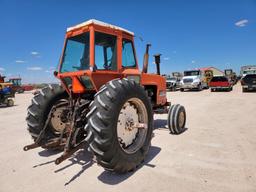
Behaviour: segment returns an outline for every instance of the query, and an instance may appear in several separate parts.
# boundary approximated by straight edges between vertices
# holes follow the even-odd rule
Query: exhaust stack
[[[160,75],[160,58],[161,54],[157,54],[153,56],[155,57],[155,62],[157,69],[157,74]]]
[[[147,44],[146,47],[146,51],[144,55],[143,64],[143,71],[141,72],[146,73],[147,73],[148,68],[149,54],[149,48],[151,45],[152,44]]]

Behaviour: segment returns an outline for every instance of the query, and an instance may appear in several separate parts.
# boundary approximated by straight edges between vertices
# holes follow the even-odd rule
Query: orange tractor
[[[147,74],[150,44],[147,45],[144,57],[143,71],[139,71],[134,45],[134,34],[128,30],[95,20],[90,20],[83,23],[67,29],[63,51],[58,70],[53,73],[61,81],[61,85],[50,85],[44,88],[32,99],[32,103],[28,108],[27,123],[29,132],[34,140],[33,144],[24,147],[24,151],[38,147],[64,150],[63,154],[54,162],[58,164],[70,157],[73,153],[82,148],[86,148],[95,155],[97,163],[107,170],[122,173],[133,170],[145,159],[151,143],[153,127],[153,114],[160,113],[168,113],[167,124],[172,134],[179,134],[185,130],[186,114],[184,107],[180,105],[171,105],[167,102],[165,78],[160,75],[160,55],[155,55],[155,61],[157,68],[157,74]]]

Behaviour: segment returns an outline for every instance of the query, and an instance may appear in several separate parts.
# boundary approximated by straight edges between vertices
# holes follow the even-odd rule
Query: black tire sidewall
[[[144,156],[144,153],[148,151],[148,148],[151,140],[152,130],[153,127],[149,125],[152,124],[152,118],[150,118],[152,112],[146,103],[148,103],[148,98],[140,94],[137,93],[139,92],[128,91],[128,94],[126,95],[118,102],[119,108],[116,109],[113,114],[116,114],[113,116],[117,117],[114,122],[113,128],[114,136],[114,146],[118,146],[118,151],[123,155],[119,158],[123,158],[129,161],[134,161],[134,157],[135,158],[142,155]],[[141,100],[144,104],[147,111],[148,121],[148,129],[146,135],[146,139],[145,137],[144,143],[141,148],[134,153],[132,154],[127,154],[122,148],[119,143],[117,133],[117,125],[118,117],[123,106],[129,99],[133,98],[135,97]]]

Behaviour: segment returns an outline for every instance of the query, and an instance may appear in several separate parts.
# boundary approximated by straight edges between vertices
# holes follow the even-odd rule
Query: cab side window
[[[133,45],[131,41],[129,40],[124,39],[122,42],[122,67],[126,68],[127,66],[127,68],[132,67],[136,67],[136,62],[134,52]]]

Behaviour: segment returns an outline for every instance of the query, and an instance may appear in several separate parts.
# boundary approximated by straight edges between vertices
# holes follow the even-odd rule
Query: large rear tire
[[[35,142],[39,135],[39,134],[42,130],[44,126],[49,113],[53,106],[54,105],[61,102],[67,102],[64,99],[68,97],[67,93],[61,86],[57,85],[50,85],[46,87],[42,89],[41,89],[39,93],[35,95],[32,99],[32,104],[27,108],[28,114],[27,112],[27,117],[26,119],[28,127],[28,130]],[[58,120],[54,119],[49,124],[47,128],[42,141],[47,141],[58,136],[57,132],[60,127],[60,125],[55,125],[54,127],[54,122],[58,122],[56,121]],[[61,117],[57,117],[55,118],[59,118]]]
[[[179,134],[183,132],[184,132],[185,128],[186,120],[186,113],[185,109],[182,105],[176,104],[177,105],[172,105],[169,110],[168,115],[167,123],[171,134]]]
[[[153,128],[153,116],[151,104],[145,91],[140,85],[133,81],[125,79],[120,80],[116,79],[109,82],[101,88],[95,96],[94,100],[90,106],[90,111],[87,115],[88,123],[85,127],[85,130],[88,134],[86,139],[89,144],[89,150],[91,150],[96,157],[97,163],[107,170],[114,171],[120,173],[124,173],[135,169],[138,165],[142,163],[149,149]],[[138,125],[142,126],[140,129]]]

